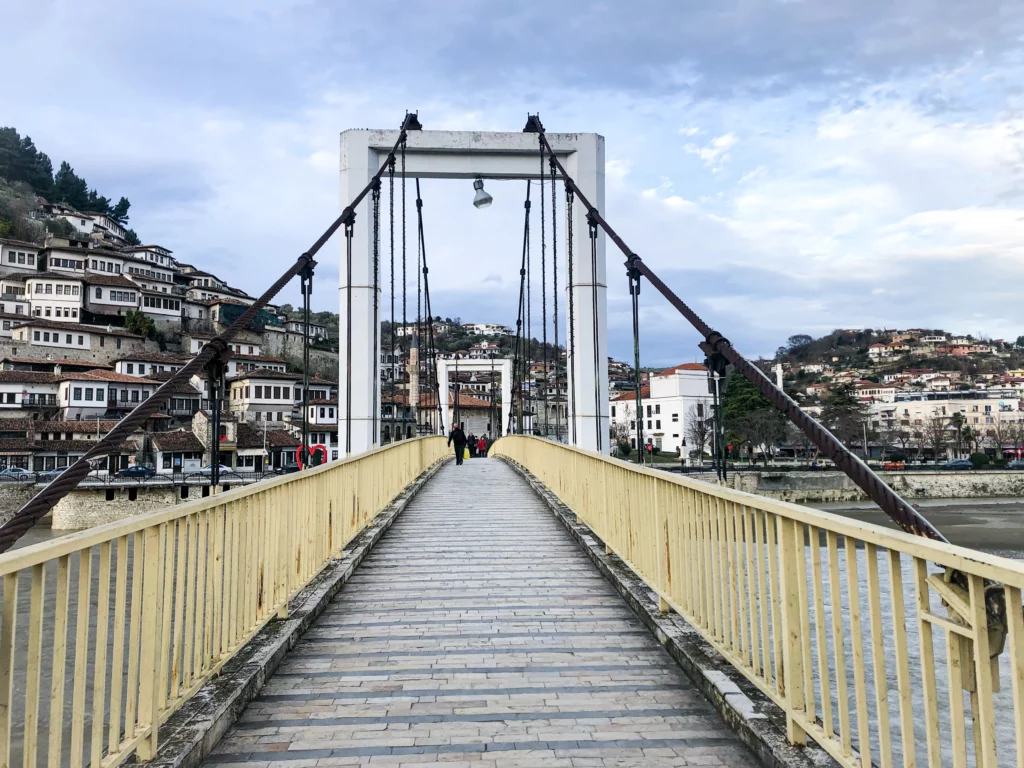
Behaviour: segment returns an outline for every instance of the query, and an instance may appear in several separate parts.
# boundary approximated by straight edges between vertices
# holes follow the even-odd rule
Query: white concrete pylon
[[[357,213],[353,232],[351,296],[352,310],[352,349],[346,351],[348,282],[343,241],[342,246],[340,309],[339,443],[344,447],[347,430],[351,430],[351,453],[362,453],[377,445],[380,436],[374,434],[374,413],[379,414],[380,387],[373,387],[378,370],[380,344],[373,350],[373,326],[380,323],[379,311],[374,317],[370,197]],[[573,209],[574,284],[564,289],[573,292],[576,333],[572,368],[575,374],[569,384],[574,395],[576,444],[586,449],[608,451],[607,326],[605,252],[605,234],[598,234],[596,275],[592,263],[586,212],[578,202]],[[407,140],[406,167],[408,177],[455,179],[540,179],[540,167],[538,134],[515,132],[446,131],[409,131]],[[398,138],[399,131],[351,129],[341,133],[341,204],[343,208],[358,194],[384,162]],[[562,165],[594,206],[604,210],[604,138],[596,134],[548,133],[547,139]],[[346,358],[350,352],[352,363],[351,414],[346,410]],[[559,237],[566,238],[566,221],[559,222]],[[568,252],[564,241],[558,245],[559,259]],[[511,389],[511,375],[503,376],[503,390],[506,382]],[[548,164],[544,163],[545,178],[550,179]],[[510,256],[509,270],[518,266]],[[558,209],[565,209],[563,195]],[[505,413],[501,428],[508,426]],[[568,341],[563,329],[561,343]]]

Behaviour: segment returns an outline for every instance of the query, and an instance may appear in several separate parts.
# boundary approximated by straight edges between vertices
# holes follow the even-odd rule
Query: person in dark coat
[[[473,434],[471,432],[468,438],[469,456],[471,458],[477,458],[477,437]]]
[[[457,465],[462,465],[467,441],[466,435],[460,426],[455,426],[450,433],[448,439],[448,445],[452,446],[454,442],[454,447]]]

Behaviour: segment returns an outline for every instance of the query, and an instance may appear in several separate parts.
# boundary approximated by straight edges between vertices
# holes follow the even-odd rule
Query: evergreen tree
[[[129,218],[128,212],[131,206],[131,204],[128,199],[122,196],[118,202],[113,208],[111,213],[112,217],[122,225],[124,225],[128,222]]]
[[[63,202],[78,210],[86,210],[89,202],[89,191],[86,181],[75,174],[74,169],[64,160],[54,178],[52,197],[55,202]]]
[[[141,245],[141,242],[137,235],[133,229],[129,229],[126,231],[125,238],[126,242],[130,245]]]

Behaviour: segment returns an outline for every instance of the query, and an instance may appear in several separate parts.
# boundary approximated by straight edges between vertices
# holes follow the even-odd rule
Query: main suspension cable
[[[524,372],[522,348],[523,336],[523,322],[526,309],[525,305],[527,282],[527,269],[529,249],[529,222],[531,205],[530,196],[530,182],[527,180],[526,198],[524,202],[524,229],[520,276],[520,286],[516,327],[517,330],[513,360],[513,403],[509,405],[514,409],[516,400],[518,400],[518,407],[517,432],[522,435],[523,429],[523,390]],[[507,428],[508,433],[513,433],[512,422],[515,412],[510,412],[509,424]],[[525,358],[529,358],[529,344],[527,340]]]
[[[343,225],[353,220],[355,210],[383,174],[383,165],[306,252],[301,254],[293,265],[258,298],[241,313],[237,319],[220,334],[203,346],[192,360],[179,369],[147,399],[141,402],[56,479],[27,502],[6,522],[0,526],[0,553],[7,551],[63,498],[81,482],[92,469],[90,460],[111,453],[124,443],[125,439],[154,415],[174,395],[180,384],[201,373],[207,364],[214,359],[226,360],[232,355],[229,343],[240,333],[247,330],[262,309],[275,298],[284,287],[306,267],[316,267],[314,256]],[[387,157],[392,158],[405,137],[406,128],[404,123],[398,140]]]
[[[905,531],[943,542],[948,541],[926,518],[890,487],[863,461],[856,456],[826,428],[804,411],[760,370],[735,349],[729,340],[709,326],[684,302],[635,254],[588,200],[555,157],[555,164],[564,182],[572,186],[578,200],[587,208],[588,212],[627,258],[626,270],[635,271],[647,278],[651,283],[706,340],[699,346],[708,355],[720,354],[763,395],[794,424]],[[554,156],[544,132],[540,130],[538,134],[540,143]]]

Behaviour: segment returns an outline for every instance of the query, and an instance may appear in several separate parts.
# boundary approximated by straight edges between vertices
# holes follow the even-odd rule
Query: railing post
[[[802,629],[801,611],[808,611],[808,606],[800,602],[801,593],[798,580],[807,576],[799,572],[798,563],[804,560],[797,557],[798,547],[803,547],[803,537],[802,524],[777,515],[776,519],[779,545],[778,558],[780,569],[780,589],[782,601],[781,610],[783,667],[779,676],[784,686],[784,691],[788,741],[793,744],[806,744],[806,734],[801,726],[796,723],[794,713],[805,710],[803,683]],[[775,557],[777,553],[769,553],[770,557]]]
[[[666,613],[670,612],[670,606],[663,593],[671,594],[671,574],[669,548],[669,534],[667,513],[660,502],[658,490],[659,482],[654,482],[653,487],[653,503],[656,528],[656,544],[658,575],[658,608],[661,613]]]
[[[157,753],[158,744],[160,673],[159,663],[163,608],[163,570],[166,523],[146,529],[145,534],[143,593],[141,624],[142,641],[139,679],[140,689],[138,709],[138,717],[140,725],[150,724],[150,732],[137,748],[138,758],[143,761],[151,760]]]

